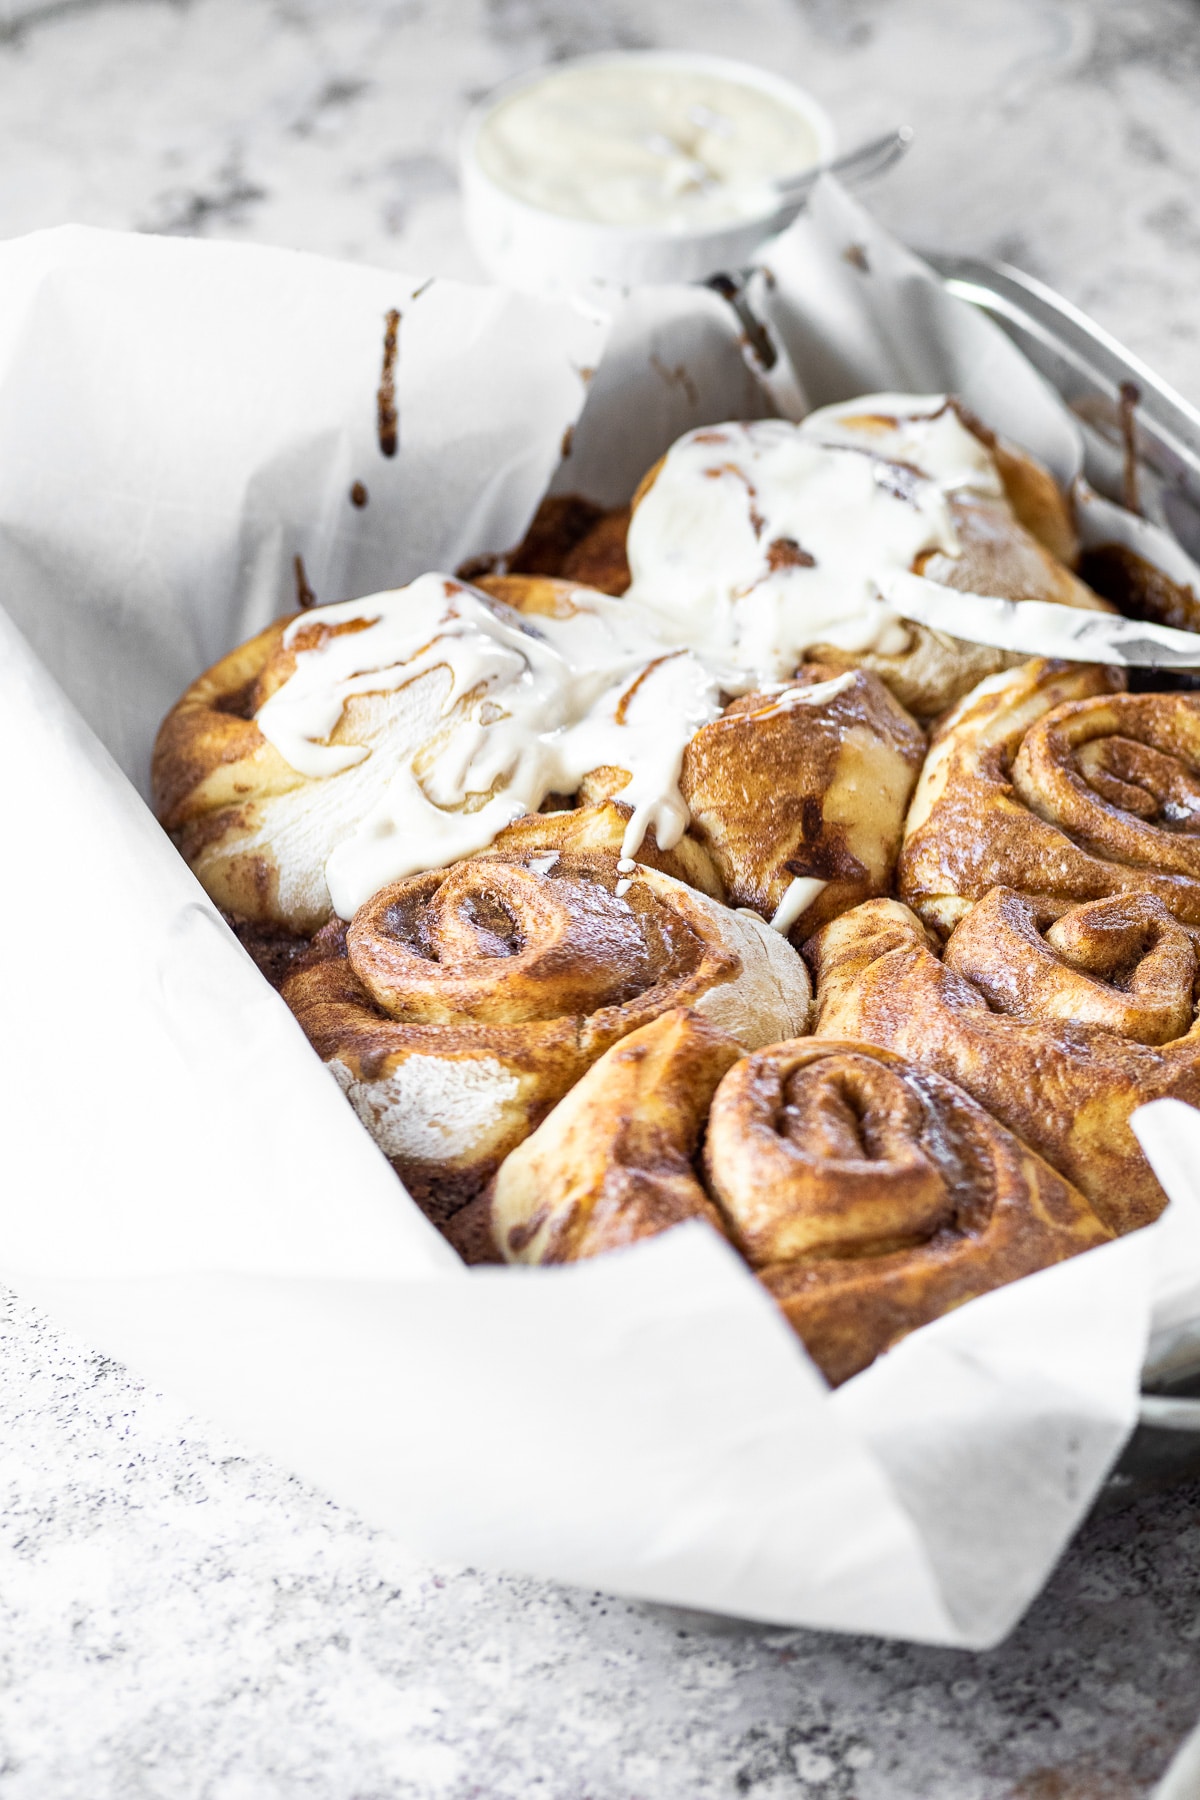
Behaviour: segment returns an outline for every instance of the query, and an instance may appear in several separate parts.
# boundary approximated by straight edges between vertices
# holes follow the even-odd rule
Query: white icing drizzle
[[[810,645],[826,642],[850,651],[899,652],[906,642],[898,611],[886,597],[889,576],[908,571],[921,552],[961,553],[947,496],[964,487],[994,495],[1001,488],[990,452],[964,425],[943,397],[877,395],[817,412],[799,426],[776,420],[704,428],[674,444],[630,524],[628,551],[633,581],[626,598],[655,612],[664,636],[688,643],[702,655],[767,679],[787,677]]]
[[[772,420],[695,431],[675,444],[633,520],[628,541],[634,587],[619,601],[582,589],[555,615],[523,615],[445,575],[424,574],[406,588],[309,612],[283,634],[296,668],[257,713],[258,728],[291,767],[309,778],[335,780],[379,756],[378,774],[363,780],[323,866],[334,909],[346,918],[387,882],[475,854],[517,817],[536,811],[549,792],[574,793],[588,771],[613,766],[630,774],[618,797],[631,808],[618,874],[625,880],[648,830],[664,850],[677,844],[690,820],[678,786],[684,749],[698,729],[720,716],[726,694],[766,689],[775,708],[823,705],[855,682],[853,670],[810,687],[789,680],[805,649],[822,640],[849,650],[903,649],[902,610],[914,558],[924,550],[959,553],[947,496],[957,488],[999,491],[993,459],[941,397],[876,395],[815,413],[800,427]],[[380,732],[379,705],[403,708],[399,690],[439,672],[441,729],[396,751],[396,733]],[[825,884],[800,877],[792,883],[771,924],[788,930]],[[372,737],[353,704],[369,698],[376,714]]]
[[[858,671],[850,669],[837,676],[803,687],[784,684],[767,684],[760,691],[771,693],[772,701],[770,711],[783,710],[802,705],[816,706],[824,705],[855,684]]]
[[[912,466],[938,483],[944,492],[964,489],[998,498],[1005,490],[989,447],[965,426],[948,396],[877,393],[823,407],[808,415],[799,428],[804,435],[826,444],[870,449],[875,455]]]
[[[622,857],[631,860],[650,828],[664,850],[678,842],[691,817],[678,787],[684,747],[697,730],[720,715],[723,700],[717,676],[685,649],[664,649],[633,608],[588,592],[565,617],[521,615],[447,576],[425,575],[404,589],[311,612],[288,626],[284,646],[297,649],[295,671],[259,709],[257,726],[290,765],[309,777],[336,777],[372,753],[353,741],[353,722],[345,707],[358,695],[392,693],[434,669],[445,669],[444,731],[404,760],[326,859],[325,875],[336,912],[347,918],[386,882],[477,853],[514,819],[537,809],[549,791],[574,792],[585,773],[606,765],[628,770],[631,778],[619,797],[633,809],[622,844]],[[302,643],[312,627],[356,626],[360,629],[324,632],[310,648]]]
[[[825,880],[813,877],[797,877],[792,880],[773,916],[769,922],[772,929],[782,934],[787,933],[828,884]]]

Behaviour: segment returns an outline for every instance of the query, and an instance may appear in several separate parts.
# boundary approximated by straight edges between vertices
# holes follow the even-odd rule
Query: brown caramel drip
[[[392,308],[385,314],[385,324],[381,376],[377,394],[377,434],[380,451],[387,458],[395,457],[398,447],[398,415],[395,396],[395,367],[397,358],[401,315],[399,310]]]

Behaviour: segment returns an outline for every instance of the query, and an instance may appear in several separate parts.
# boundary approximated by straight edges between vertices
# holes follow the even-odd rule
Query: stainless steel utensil
[[[808,170],[777,178],[772,183],[784,203],[795,205],[798,212],[818,179],[825,174],[834,174],[850,185],[884,173],[905,155],[914,137],[913,129],[906,124],[857,148]]]

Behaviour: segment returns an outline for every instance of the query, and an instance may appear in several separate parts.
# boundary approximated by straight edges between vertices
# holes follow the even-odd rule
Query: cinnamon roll
[[[945,934],[994,886],[1002,885],[1058,905],[1136,891],[1153,893],[1185,924],[1200,925],[1200,696],[1185,693],[1127,694],[1116,670],[1037,659],[982,684],[964,699],[935,736],[908,815],[898,870],[898,891],[930,925]]]
[[[818,925],[871,894],[886,892],[892,879],[906,807],[924,757],[925,737],[877,677],[864,670],[834,671],[819,664],[804,664],[783,692],[750,694],[731,703],[719,719],[700,728],[683,752],[680,789],[691,815],[691,828],[711,857],[731,904],[752,907],[799,943]]]
[[[667,1014],[608,1053],[499,1170],[491,1200],[492,1229],[506,1260],[544,1263],[572,1260],[633,1242],[687,1219],[705,1219],[726,1234],[754,1269],[831,1383],[845,1381],[915,1328],[978,1295],[1106,1241],[1110,1235],[1081,1194],[953,1084],[862,1042],[785,1041],[746,1057],[692,1013]],[[706,1109],[709,1115],[702,1163],[695,1158]]]
[[[332,921],[283,984],[283,996],[363,1121],[417,1199],[440,1221],[471,1199],[499,1163],[599,1056],[638,1027],[675,1006],[690,1005],[740,1043],[751,1047],[806,1029],[810,989],[803,962],[792,948],[753,915],[736,914],[654,869],[636,866],[625,874],[612,854],[552,852],[507,855],[495,852],[385,886],[356,913],[349,927]]]
[[[621,800],[629,809],[621,853],[631,859],[652,833],[657,851],[669,852],[687,830],[689,814],[677,787],[683,746],[701,725],[719,717],[725,702],[717,674],[685,649],[666,650],[634,609],[588,590],[536,579],[523,584],[522,611],[449,577],[427,574],[403,590],[318,609],[272,626],[195,682],[164,721],[155,749],[153,783],[158,814],[210,895],[237,918],[309,934],[334,914],[347,919],[384,883],[485,850],[503,829],[557,795],[573,796],[591,769],[618,766],[627,773]]]
[[[490,1197],[490,1229],[505,1261],[528,1263],[562,1263],[623,1247],[690,1219],[701,1219],[723,1232],[719,1216],[697,1178],[695,1160],[708,1109],[719,1082],[743,1051],[737,1041],[692,1010],[679,1008],[636,1030],[594,1064],[541,1125],[501,1164]]]
[[[789,683],[741,696],[695,733],[682,749],[678,789],[690,816],[686,831],[665,854],[652,838],[638,856],[736,906],[750,906],[800,943],[822,922],[871,894],[887,891],[893,875],[905,813],[925,752],[924,735],[879,679],[867,671],[804,663]],[[622,797],[632,778],[628,769],[601,767],[586,773],[578,790],[581,811],[519,822],[497,843],[597,846],[632,811]],[[531,616],[546,616],[577,602],[569,583],[522,577],[490,577],[481,582],[486,591]]]
[[[894,577],[915,573],[960,591],[1111,611],[1045,543],[1072,559],[1077,547],[1069,511],[1048,474],[1018,452],[1004,452],[952,401],[937,397],[880,395],[821,410],[797,426],[776,420],[703,428],[678,441],[650,473],[636,495],[627,546],[633,580],[627,597],[661,613],[687,640],[737,666],[785,677],[804,654],[843,666],[869,666],[922,718],[943,710],[984,675],[1011,664],[1012,656],[904,623],[885,601]]]
[[[846,1380],[910,1331],[976,1296],[1104,1242],[1110,1235],[1082,1195],[955,1085],[862,1042],[801,1042],[774,1046],[737,1064],[716,1091],[704,1157],[708,1184],[733,1237],[831,1382]]]
[[[1200,1105],[1200,1026],[1193,1021],[1198,960],[1193,936],[1154,893],[1127,891],[1071,907],[997,887],[988,892],[955,928],[941,960],[915,914],[896,900],[872,900],[825,927],[805,950],[817,977],[817,1037],[855,1036],[880,1044],[956,1082],[1085,1193],[1101,1218],[1115,1232],[1130,1231],[1158,1217],[1166,1200],[1128,1124],[1136,1107],[1168,1095]]]

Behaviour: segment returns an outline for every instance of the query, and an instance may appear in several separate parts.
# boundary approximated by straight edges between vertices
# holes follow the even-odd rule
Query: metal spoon
[[[802,172],[778,178],[772,183],[784,204],[801,206],[817,180],[825,173],[835,174],[851,181],[863,180],[884,172],[904,156],[914,137],[913,127],[904,125],[826,163]]]

